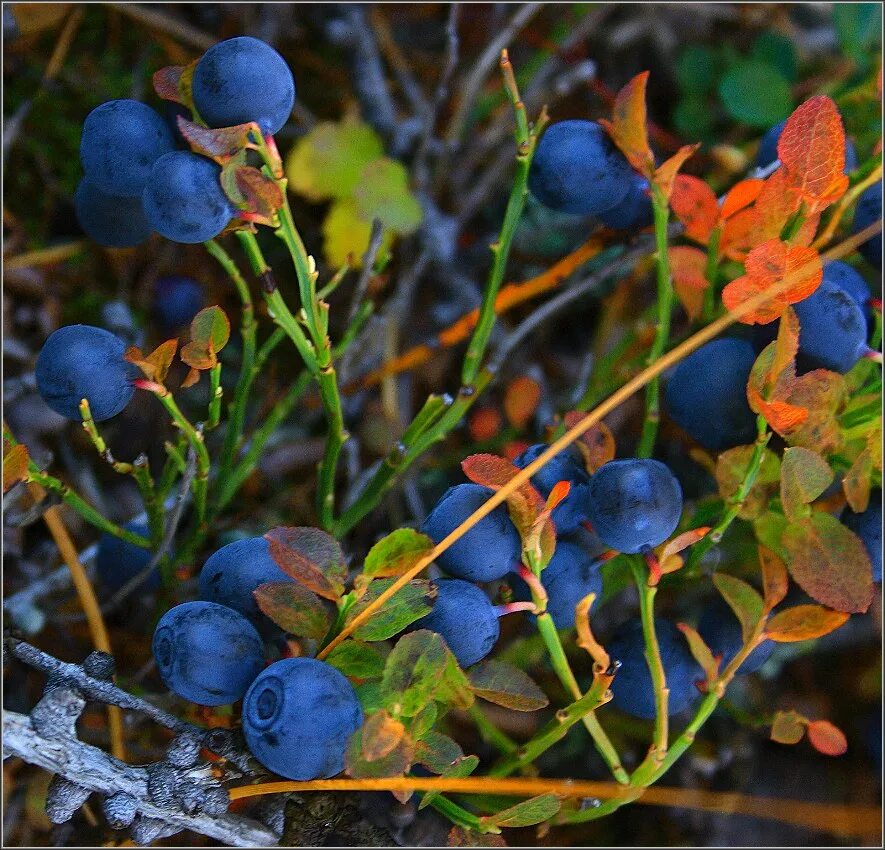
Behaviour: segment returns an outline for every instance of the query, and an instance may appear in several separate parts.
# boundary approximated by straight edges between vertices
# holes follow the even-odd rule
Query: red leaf
[[[820,752],[825,755],[834,756],[843,755],[847,750],[847,741],[843,732],[831,722],[824,720],[817,720],[809,723],[807,732],[810,743]]]
[[[321,600],[312,592],[297,582],[282,581],[262,584],[253,591],[253,595],[260,610],[283,630],[300,637],[307,637],[317,640],[322,640],[332,624],[328,603]]]
[[[668,253],[675,292],[689,319],[694,320],[700,316],[703,307],[705,291],[709,284],[706,278],[706,255],[698,249],[690,246],[676,246],[668,249]]]
[[[748,275],[743,275],[728,283],[722,291],[722,301],[727,310],[736,313],[744,304],[767,290],[767,285]],[[782,313],[786,305],[782,299],[775,298],[764,301],[751,310],[742,314],[738,320],[744,324],[768,324],[776,320]]]
[[[494,408],[490,407],[476,408],[469,418],[468,425],[471,437],[474,441],[483,442],[493,439],[500,432],[503,422],[500,413]]]
[[[592,473],[606,463],[615,458],[616,446],[614,437],[610,429],[602,421],[593,425],[576,440],[575,444],[582,453],[587,470]],[[580,411],[568,411],[564,417],[564,424],[568,430],[573,427],[587,415]]]
[[[654,157],[648,142],[646,107],[646,88],[649,72],[645,71],[637,75],[619,91],[614,103],[611,123],[601,118],[599,122],[607,131],[616,145],[634,168],[641,174],[649,178],[654,174]]]
[[[246,149],[255,149],[255,144],[250,137],[252,133],[262,133],[256,123],[250,123],[215,129],[208,128],[179,116],[177,122],[180,132],[195,152],[216,160],[220,164]]]
[[[307,527],[276,527],[264,535],[269,544],[271,557],[285,573],[321,597],[337,601],[343,592],[347,571],[344,555],[336,540],[321,530]]]
[[[685,235],[703,245],[707,245],[713,228],[717,225],[720,213],[716,196],[706,182],[690,175],[678,174],[674,180],[669,202],[674,213],[685,228]]]
[[[158,96],[162,99],[184,105],[187,105],[181,95],[179,88],[179,82],[186,67],[173,65],[162,68],[155,72],[152,77],[152,82],[154,90]]]
[[[241,194],[245,198],[246,210],[259,218],[253,219],[264,223],[272,224],[274,215],[282,206],[284,201],[281,189],[277,183],[256,168],[249,166],[240,166],[235,169],[234,176],[237,188]]]
[[[521,429],[525,427],[536,411],[541,395],[541,388],[538,382],[527,376],[519,376],[511,381],[506,390],[503,404],[506,417],[509,422],[514,428]]]
[[[745,273],[768,286],[773,286],[789,280],[788,286],[780,289],[775,297],[789,304],[803,300],[815,292],[822,280],[823,270],[819,254],[815,249],[800,245],[794,245],[773,238],[757,246],[748,255],[745,262]]]

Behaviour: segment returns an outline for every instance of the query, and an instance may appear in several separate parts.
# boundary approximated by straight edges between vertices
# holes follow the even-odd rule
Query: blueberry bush
[[[59,17],[18,3],[9,15],[13,65],[55,33],[39,96],[21,101],[24,83],[14,84],[4,111],[14,115],[5,207],[13,340],[4,432],[5,543],[16,559],[5,584],[7,811],[20,843],[89,844],[127,827],[136,845],[203,835],[225,846],[352,845],[657,844],[715,840],[722,844],[875,841],[879,825],[870,761],[882,764],[879,734],[882,545],[881,200],[881,61],[873,8],[757,7],[755,19],[698,5],[697,34],[678,26],[696,7],[619,8],[614,4],[383,7],[281,4],[90,8],[70,3]],[[618,46],[661,27],[680,50],[669,58]],[[70,221],[59,225],[28,189],[35,162]],[[725,817],[692,828],[676,811],[752,815],[753,836]],[[62,86],[80,88],[77,107],[49,117]],[[797,764],[824,787],[812,803],[807,785]],[[115,49],[93,52],[105,27]],[[67,225],[77,239],[55,245]]]

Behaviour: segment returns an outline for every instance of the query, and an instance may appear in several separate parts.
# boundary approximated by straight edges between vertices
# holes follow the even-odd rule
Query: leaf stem
[[[704,298],[702,316],[704,324],[712,321],[714,312],[717,289],[719,254],[722,232],[722,226],[716,226],[711,233],[708,245],[705,272],[705,277],[708,284],[704,292]]]

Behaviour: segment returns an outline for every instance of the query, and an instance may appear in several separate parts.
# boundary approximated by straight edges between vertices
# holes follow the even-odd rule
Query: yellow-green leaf
[[[790,447],[785,450],[781,465],[781,499],[786,516],[792,520],[807,516],[809,512],[808,505],[821,495],[833,479],[833,471],[822,457],[809,449],[802,447]]]

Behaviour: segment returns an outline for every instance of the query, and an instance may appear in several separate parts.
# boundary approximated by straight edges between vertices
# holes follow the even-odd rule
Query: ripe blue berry
[[[290,577],[283,572],[270,555],[269,542],[262,537],[252,537],[227,544],[218,550],[205,562],[199,577],[199,594],[202,599],[224,605],[241,613],[263,632],[273,631],[273,624],[258,608],[253,592],[260,585],[271,582],[292,581]]]
[[[717,451],[752,442],[756,433],[756,417],[748,405],[746,393],[748,379],[755,359],[755,354],[751,343],[739,339],[723,338],[706,343],[682,361],[668,379],[665,398],[667,413],[692,437],[707,449]]]
[[[153,556],[153,551],[124,541],[113,535],[104,533],[99,540],[96,558],[96,568],[104,586],[112,592],[116,592],[145,568]],[[155,569],[140,587],[144,592],[156,591],[160,587],[161,579],[159,569]],[[146,537],[151,536],[146,524],[133,521],[125,525],[125,529]]]
[[[786,123],[786,118],[778,124],[769,129],[764,135],[760,143],[756,160],[757,167],[764,168],[778,159],[777,144]],[[856,151],[850,139],[846,139],[845,150],[845,160],[844,173],[848,174],[857,168],[858,163]]]
[[[168,688],[182,698],[201,705],[218,705],[234,703],[243,696],[263,667],[263,644],[256,630],[246,618],[232,609],[211,602],[193,601],[176,606],[165,613],[159,622],[153,636],[152,649],[161,677]]]
[[[883,211],[882,196],[882,182],[877,182],[864,191],[860,198],[856,207],[852,229],[853,233],[857,233],[882,218]],[[882,234],[881,230],[864,243],[858,249],[871,265],[881,271],[882,265]]]
[[[731,608],[721,597],[718,597],[704,609],[698,625],[698,632],[713,654],[721,656],[720,672],[732,661],[743,645],[741,625]],[[770,657],[774,649],[774,641],[764,640],[745,660],[737,670],[737,675],[746,675],[757,671]]]
[[[650,196],[648,192],[649,188],[648,180],[635,172],[631,172],[630,183],[630,188],[625,198],[615,207],[598,215],[599,220],[607,227],[617,230],[638,230],[649,226],[653,220],[653,214]]]
[[[441,579],[434,583],[438,593],[431,612],[413,624],[411,629],[427,629],[441,635],[461,667],[467,667],[478,662],[492,650],[499,636],[498,613],[484,592],[474,584],[458,579]]]
[[[44,344],[37,359],[35,373],[38,392],[51,409],[70,420],[81,421],[79,406],[82,399],[88,399],[94,421],[103,421],[116,415],[124,409],[134,394],[133,380],[138,376],[137,368],[122,359],[127,346],[120,338],[106,330],[88,325],[77,324],[60,328],[51,334]]]
[[[678,524],[682,509],[682,492],[678,481],[663,463],[650,459],[626,459],[611,461],[603,465],[591,478],[589,505],[590,521],[596,534],[608,546],[620,552],[633,554],[658,545],[670,536]]]
[[[295,86],[292,74],[284,59],[274,49],[264,42],[250,37],[237,37],[220,42],[209,49],[198,62],[193,75],[193,96],[196,109],[210,127],[227,127],[255,121],[265,134],[274,134],[285,124],[291,113],[295,97]]]
[[[544,132],[535,151],[529,175],[529,187],[534,196],[547,207],[562,212],[583,215],[604,213],[618,206],[630,192],[632,170],[624,157],[616,148],[603,128],[598,123],[582,120],[567,120],[552,125]]]
[[[175,275],[158,279],[154,287],[153,311],[159,325],[164,332],[171,333],[189,324],[204,304],[205,294],[203,286],[197,281],[188,277]]]
[[[343,771],[348,739],[363,723],[363,713],[355,692],[347,678],[332,666],[316,659],[300,657],[277,661],[260,673],[249,689],[244,701],[242,715],[243,731],[251,754],[269,770],[291,780],[308,780],[331,777]]]
[[[576,529],[587,517],[587,499],[589,491],[590,476],[587,472],[580,457],[568,449],[555,456],[530,479],[532,484],[546,500],[555,485],[561,481],[567,481],[571,486],[568,496],[553,510],[552,517],[558,533],[566,534]],[[549,447],[545,444],[537,444],[528,448],[513,461],[514,465],[521,469],[526,467]]]
[[[612,682],[613,704],[632,716],[647,719],[655,718],[654,688],[646,659],[641,621],[634,619],[624,624],[606,645],[610,657],[622,663]],[[671,621],[659,617],[654,624],[669,693],[668,715],[678,714],[690,706],[700,696],[694,682],[704,679],[703,671],[692,656],[684,636]]]
[[[216,236],[225,228],[235,213],[235,209],[222,190],[219,179],[220,167],[209,159],[187,151],[173,151],[158,159],[154,165],[143,195],[144,211],[151,226],[162,235],[173,241],[188,244],[203,242]]]
[[[74,197],[74,203],[77,220],[85,233],[95,242],[106,247],[132,247],[141,243],[151,235],[151,228],[145,216],[140,195],[135,197],[111,195],[105,193],[96,187],[87,179],[82,179],[78,185]]]
[[[501,505],[480,521],[441,555],[437,560],[440,567],[453,576],[472,581],[491,581],[502,578],[521,557],[521,542],[517,531],[510,519],[505,506]],[[448,488],[424,523],[422,531],[437,543],[442,540],[494,494],[489,489],[471,482]]]
[[[877,582],[882,582],[882,531],[883,527],[882,508],[882,494],[880,489],[871,493],[869,504],[866,510],[860,513],[855,513],[847,506],[841,516],[842,522],[861,539],[869,555],[872,567],[873,579]]]
[[[541,573],[541,580],[548,596],[547,610],[550,614],[557,629],[566,629],[575,626],[575,607],[581,599],[591,593],[595,593],[598,601],[601,596],[603,588],[601,568],[603,564],[591,554],[591,536],[583,531],[557,540],[555,552],[550,562]],[[531,599],[529,588],[521,578],[515,576],[510,579],[515,599],[527,601]]]
[[[136,196],[140,194],[157,159],[174,149],[174,143],[170,129],[161,116],[147,105],[134,100],[122,99],[103,103],[92,111],[84,122],[80,147],[80,157],[85,173],[92,184],[107,194],[122,196]]]
[[[824,268],[824,278],[834,283],[848,293],[863,311],[869,326],[872,313],[869,304],[871,297],[870,289],[866,281],[853,267],[842,261],[835,260],[825,263]]]

